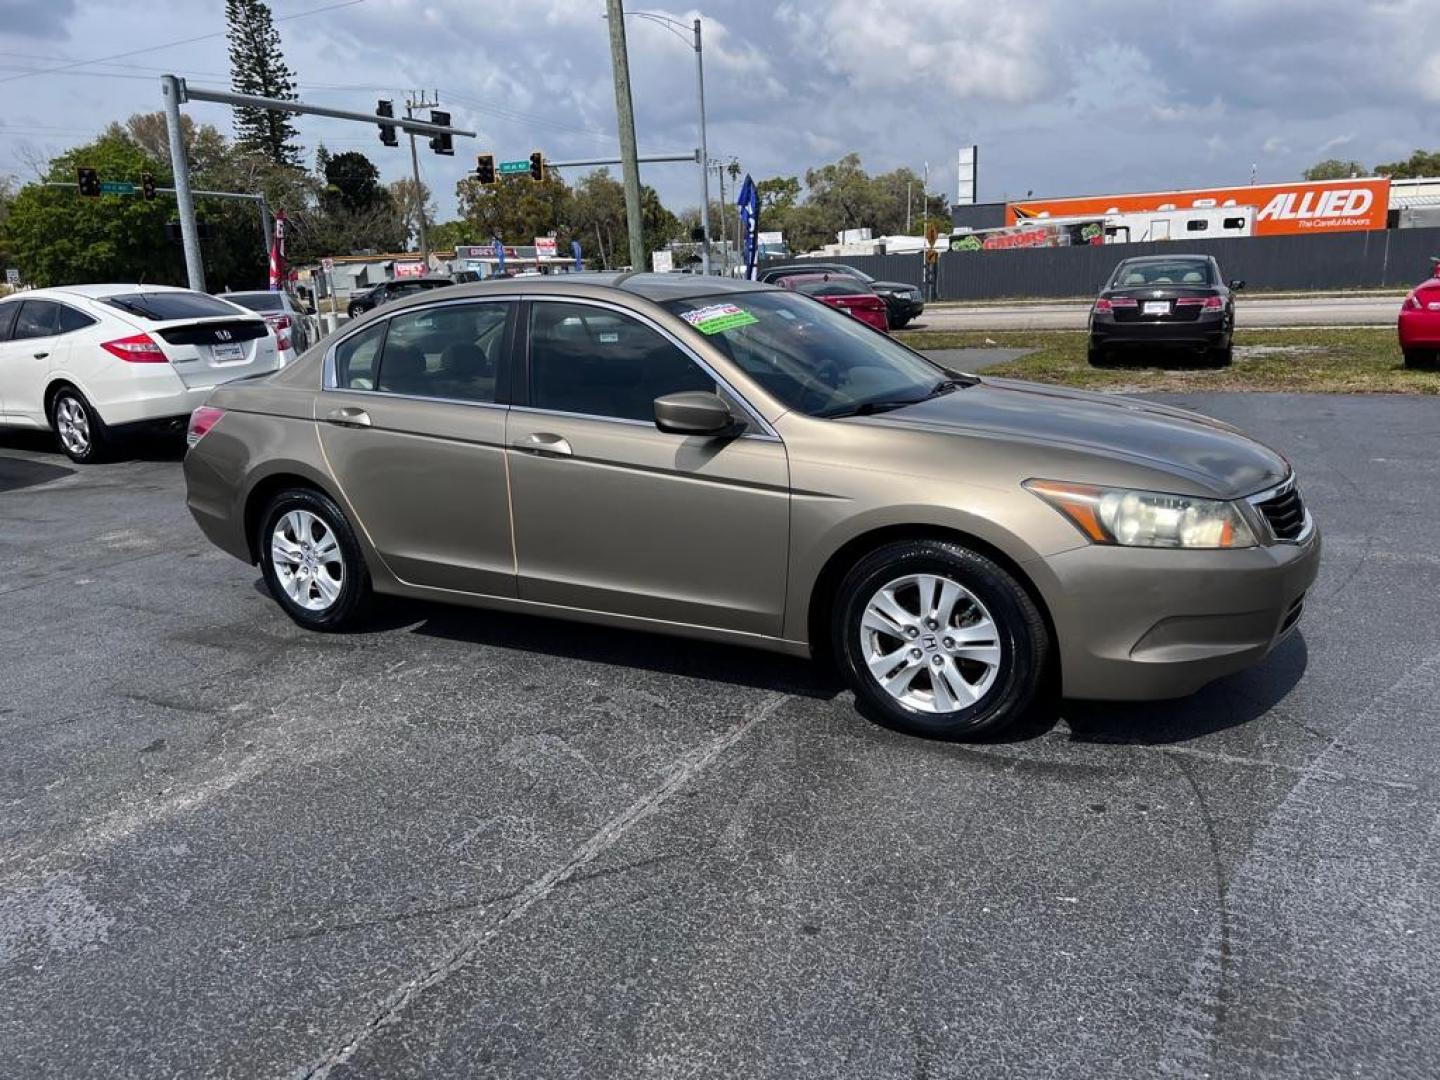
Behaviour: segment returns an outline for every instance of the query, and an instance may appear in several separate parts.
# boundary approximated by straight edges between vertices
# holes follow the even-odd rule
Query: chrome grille
[[[1304,505],[1296,487],[1292,484],[1273,497],[1255,504],[1268,523],[1272,532],[1277,539],[1293,540],[1300,536],[1304,528],[1306,516]]]

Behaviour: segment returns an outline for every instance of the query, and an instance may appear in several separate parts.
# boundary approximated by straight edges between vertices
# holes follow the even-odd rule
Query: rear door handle
[[[324,418],[327,422],[343,426],[358,427],[371,427],[371,420],[366,410],[356,407],[343,407],[326,414]]]
[[[517,448],[529,452],[562,456],[572,456],[572,448],[566,439],[553,433],[541,432],[527,435],[520,439],[517,444]]]
[[[33,354],[34,359],[46,359],[49,355],[49,351],[41,351]]]

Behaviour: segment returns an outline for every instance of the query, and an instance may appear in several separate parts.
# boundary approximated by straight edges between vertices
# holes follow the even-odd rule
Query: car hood
[[[867,283],[874,290],[886,289],[906,292],[920,288],[914,284],[900,282],[875,280]]]
[[[1243,497],[1279,483],[1291,472],[1285,457],[1223,423],[1200,415],[1143,400],[1006,380],[985,380],[941,396],[868,418],[869,422],[962,435],[989,436],[1074,449],[1186,476],[1220,498]]]

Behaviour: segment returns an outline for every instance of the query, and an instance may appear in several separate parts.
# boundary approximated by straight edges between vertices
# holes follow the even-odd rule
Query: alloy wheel
[[[317,515],[307,510],[292,510],[280,517],[273,529],[271,547],[272,559],[276,579],[292,601],[310,612],[323,612],[330,608],[339,597],[344,584],[345,566],[337,537],[329,525]]]
[[[68,395],[60,398],[55,409],[55,417],[58,436],[65,450],[73,456],[82,457],[87,454],[91,446],[91,439],[89,419],[85,409],[81,402]]]
[[[999,630],[987,607],[969,590],[950,578],[933,574],[913,574],[894,579],[877,590],[866,604],[859,625],[861,655],[874,680],[890,697],[909,708],[926,713],[951,713],[979,702],[995,683],[1002,659]]]

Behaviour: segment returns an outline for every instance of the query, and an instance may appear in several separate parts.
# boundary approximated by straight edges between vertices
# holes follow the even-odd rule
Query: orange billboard
[[[1389,199],[1389,178],[1374,178],[1250,185],[1240,187],[1028,200],[1007,204],[1006,217],[1008,225],[1032,219],[1085,216],[1102,217],[1108,214],[1136,214],[1219,208],[1230,206],[1255,208],[1254,235],[1300,234],[1318,232],[1371,230],[1386,228]]]

